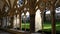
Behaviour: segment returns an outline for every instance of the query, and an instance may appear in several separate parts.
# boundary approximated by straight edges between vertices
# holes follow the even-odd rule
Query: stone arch
[[[24,24],[25,26],[24,27],[24,31],[30,31],[30,25],[29,23],[27,28],[26,24],[27,26],[27,21],[26,21],[28,17],[30,20],[29,15],[29,11],[25,6],[23,10],[21,10],[22,17],[23,16],[21,19],[25,22],[21,24]],[[22,14],[22,13],[23,13],[24,14]],[[23,27],[22,26],[22,28],[23,28]]]
[[[17,28],[15,29],[19,28],[19,17],[18,10],[15,10],[14,17],[13,15],[14,19],[13,24],[13,28]]]

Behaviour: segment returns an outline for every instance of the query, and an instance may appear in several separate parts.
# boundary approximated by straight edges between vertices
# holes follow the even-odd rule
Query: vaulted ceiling
[[[2,16],[6,15],[4,14],[5,12],[6,6],[9,6],[7,7],[12,8],[14,4],[15,1],[18,1],[16,0],[0,0],[0,16],[4,15]]]
[[[4,5],[5,4],[3,0],[0,0],[0,9],[2,9]]]
[[[12,13],[11,8],[13,9],[13,8],[16,4],[18,0],[0,0],[0,16],[4,15],[5,11],[4,13],[5,6],[7,6],[11,9],[9,9]],[[34,4],[35,6],[34,2],[35,3],[34,1],[39,1],[41,2],[37,2],[36,5],[42,2],[40,1],[42,0],[27,0],[29,1],[28,4],[30,2],[29,6],[33,8],[35,7]],[[60,6],[60,0],[57,0],[56,3],[56,7]],[[47,2],[49,1],[47,0],[43,0],[41,1]],[[54,0],[48,0],[50,1],[56,1]],[[26,5],[25,4],[25,6],[26,6]],[[20,8],[21,8],[21,7],[20,6]]]
[[[5,4],[8,4],[10,7],[13,7],[16,1],[18,0],[0,0],[0,8],[2,10]],[[60,0],[58,0],[56,3],[58,3],[58,5],[60,5],[59,1],[60,2]],[[34,0],[35,2],[36,0]],[[45,1],[45,0],[44,1]],[[47,1],[47,0],[46,0]],[[31,2],[31,1],[30,2]]]

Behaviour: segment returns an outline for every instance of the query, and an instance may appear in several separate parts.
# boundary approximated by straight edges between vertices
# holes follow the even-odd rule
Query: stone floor
[[[0,34],[10,34],[12,33],[5,32],[1,30],[0,29]]]
[[[11,34],[11,33],[0,30],[0,34]],[[42,34],[40,33],[30,33],[33,34]],[[20,31],[18,30],[18,32],[22,32],[21,31]],[[22,33],[23,32],[24,32],[23,30]],[[44,32],[44,34],[45,34],[45,33]],[[16,30],[16,31],[17,31],[17,30]]]
[[[33,34],[42,34],[40,33],[30,33]]]

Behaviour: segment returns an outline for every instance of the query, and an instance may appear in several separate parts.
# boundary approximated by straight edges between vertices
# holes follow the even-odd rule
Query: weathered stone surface
[[[41,19],[42,21],[41,17],[40,10],[37,10],[35,17],[35,32],[40,31],[38,30],[42,30],[42,23]]]

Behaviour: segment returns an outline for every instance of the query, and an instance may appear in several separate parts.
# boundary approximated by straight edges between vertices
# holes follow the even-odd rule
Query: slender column
[[[0,20],[0,27],[2,27],[2,17]]]
[[[1,18],[0,20],[0,28],[1,26]]]
[[[53,5],[52,4],[50,9],[51,11],[51,16],[52,28],[52,34],[56,34],[56,25],[55,14],[55,6]]]
[[[1,17],[1,26],[1,28],[3,23],[2,22],[3,21]]]
[[[30,14],[30,32],[35,32],[35,14]]]
[[[29,0],[29,3],[28,3],[30,10],[29,8],[30,14],[30,32],[35,32],[35,6],[36,0]]]
[[[6,19],[6,29],[7,27],[7,16],[5,17]]]
[[[43,27],[44,19],[44,12],[42,10],[41,16],[42,22],[41,20],[42,24],[42,34],[44,34],[43,29],[44,25]]]
[[[19,13],[19,20],[20,26],[20,30],[22,30],[21,25],[22,21],[21,23],[21,13]]]
[[[15,17],[11,17],[10,24],[11,22],[11,28],[13,28],[13,18]]]
[[[1,27],[3,27],[3,18],[2,16],[1,23]]]
[[[6,28],[8,28],[8,16],[6,16]]]
[[[24,29],[26,32],[26,12],[24,12]]]
[[[17,12],[16,14],[16,30],[17,28]]]
[[[7,28],[9,28],[9,17],[7,16],[6,15],[7,19]]]

